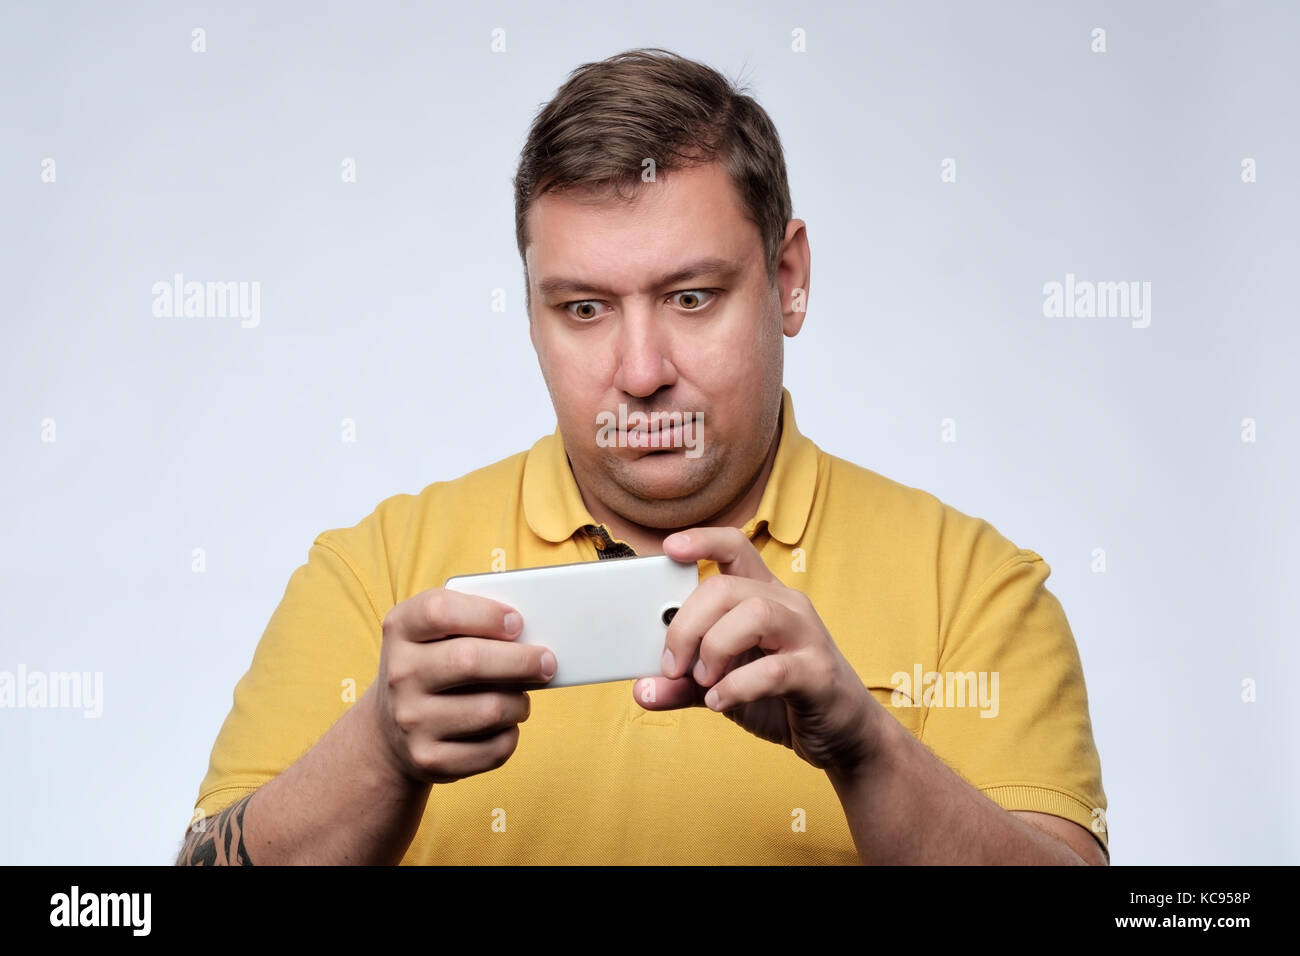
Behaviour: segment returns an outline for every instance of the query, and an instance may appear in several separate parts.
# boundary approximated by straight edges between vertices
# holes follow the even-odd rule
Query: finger
[[[480,691],[474,693],[447,695],[432,695],[424,698],[421,704],[422,716],[427,725],[437,728],[437,738],[444,740],[469,739],[484,740],[528,719],[531,707],[529,696],[524,692]]]
[[[433,740],[424,742],[412,748],[412,758],[416,765],[424,770],[433,782],[449,782],[495,769],[503,765],[516,750],[520,734],[519,725],[512,725],[494,736],[481,740]]]
[[[770,594],[770,585],[745,578],[718,574],[711,577],[698,585],[682,604],[671,621],[665,636],[665,651],[661,668],[666,677],[675,678],[688,675],[695,663],[703,637],[721,618],[746,599]]]
[[[389,666],[389,682],[394,683],[406,677],[415,677],[426,692],[435,693],[466,685],[485,684],[530,684],[545,685],[556,673],[555,655],[544,645],[528,645],[476,637],[456,637],[427,644],[412,655],[404,655],[402,662],[392,661]]]
[[[720,712],[765,699],[784,697],[793,690],[798,655],[792,653],[768,654],[732,671],[714,686],[708,689],[704,697],[705,706]]]
[[[717,563],[722,574],[735,575],[761,581],[773,581],[777,580],[764,563],[748,537],[739,528],[725,527],[697,527],[668,536],[662,543],[664,553],[675,560],[683,562],[709,560]]]
[[[425,642],[455,635],[470,635],[501,640],[513,640],[522,630],[522,620],[518,612],[508,605],[483,597],[440,588],[432,588],[394,606],[385,617],[381,627],[384,635],[415,642]]]
[[[693,706],[702,706],[704,691],[694,680],[688,677],[673,680],[662,677],[648,677],[634,682],[633,693],[636,700],[644,709],[654,711],[678,709]]]
[[[705,634],[700,644],[699,659],[691,674],[702,687],[709,687],[721,680],[734,659],[746,652],[757,648],[769,652],[789,651],[797,648],[799,618],[789,607],[768,597],[752,596],[742,601],[718,620]]]

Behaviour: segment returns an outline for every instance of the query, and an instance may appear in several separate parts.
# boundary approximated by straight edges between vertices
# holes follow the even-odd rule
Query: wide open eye
[[[684,290],[673,294],[673,297],[682,297],[678,303],[687,311],[700,311],[712,301],[716,294],[707,290]]]
[[[588,322],[600,317],[600,312],[598,307],[601,303],[597,300],[579,300],[574,302],[564,304],[563,308],[569,316],[581,322]],[[575,311],[573,307],[578,307],[583,311]]]

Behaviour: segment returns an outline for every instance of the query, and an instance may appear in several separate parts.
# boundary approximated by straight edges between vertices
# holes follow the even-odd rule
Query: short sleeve
[[[373,596],[342,551],[323,534],[310,547],[307,563],[296,569],[255,650],[250,667],[235,687],[232,707],[217,736],[195,806],[209,816],[277,776],[313,746],[372,682],[378,670],[382,620]]]
[[[966,780],[1006,810],[1039,811],[1076,822],[1108,847],[1105,819],[1106,802],[1079,652],[1061,602],[1044,586],[1051,568],[1034,552],[1018,548],[962,600],[941,639],[938,670],[926,682],[921,703],[926,709],[919,739]]]

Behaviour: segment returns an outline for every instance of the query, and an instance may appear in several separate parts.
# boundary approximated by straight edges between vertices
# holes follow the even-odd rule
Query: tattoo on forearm
[[[187,837],[178,860],[177,865],[200,865],[204,866],[227,865],[254,866],[247,850],[244,838],[244,813],[248,802],[254,794],[249,794],[221,812],[213,819],[204,823],[198,832],[191,832]]]

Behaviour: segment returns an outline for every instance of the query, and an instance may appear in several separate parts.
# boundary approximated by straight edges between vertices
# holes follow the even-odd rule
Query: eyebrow
[[[705,257],[685,264],[680,268],[656,278],[650,284],[655,288],[661,288],[706,275],[716,275],[729,279],[741,271],[740,264],[718,257]],[[587,293],[610,294],[610,290],[601,288],[598,284],[574,278],[562,277],[549,277],[539,281],[537,287],[540,295],[547,296],[563,293]]]

